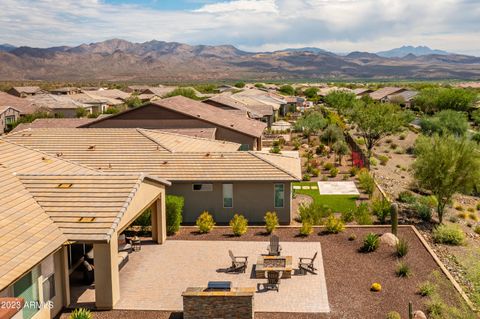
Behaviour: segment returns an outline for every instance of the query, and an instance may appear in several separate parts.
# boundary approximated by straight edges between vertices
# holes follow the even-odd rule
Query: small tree
[[[388,103],[383,103],[363,104],[361,103],[356,106],[352,115],[352,119],[357,125],[359,131],[365,142],[368,153],[368,158],[371,157],[373,147],[385,136],[399,131],[401,127],[409,122],[410,118],[407,113],[403,112],[395,105]]]
[[[306,97],[310,99],[314,99],[314,98],[318,97],[318,88],[314,87],[309,87],[311,88],[308,88],[303,92]]]
[[[280,92],[287,95],[291,95],[291,96],[295,95],[295,89],[290,85],[284,85],[279,88],[279,92]]]
[[[344,139],[343,133],[341,128],[334,124],[329,124],[326,128],[322,133],[320,137],[320,140],[324,143],[331,147],[334,142],[340,141]]]
[[[241,81],[234,84],[234,86],[238,88],[244,88],[245,86],[245,82]]]
[[[180,196],[166,195],[166,217],[167,235],[171,235],[175,234],[179,230],[182,220],[182,216],[184,204],[184,198]]]
[[[336,142],[335,142],[332,147],[338,159],[339,165],[342,165],[342,158],[343,156],[348,154],[349,150],[348,146],[345,141],[341,140],[340,140]]]
[[[431,138],[423,137],[418,139],[415,151],[417,157],[413,165],[414,175],[420,186],[431,191],[438,201],[437,210],[439,221],[443,222],[444,209],[451,200],[454,194],[458,192],[470,192],[473,188],[480,180],[480,156],[476,148],[476,144],[464,138],[458,139],[448,135],[441,136],[435,135]]]
[[[132,96],[128,98],[125,100],[125,104],[126,104],[128,108],[135,108],[141,106],[143,103],[141,99],[136,95],[132,95]]]
[[[266,212],[265,216],[264,216],[266,231],[269,235],[270,234],[276,229],[279,224],[278,216],[277,216],[276,212]]]
[[[87,117],[89,113],[88,112],[84,107],[79,107],[81,106],[77,107],[75,111],[77,119],[78,118],[80,118]]]
[[[327,121],[320,112],[314,111],[305,113],[301,118],[299,118],[295,124],[295,129],[303,132],[307,136],[318,133],[322,129],[326,127]]]

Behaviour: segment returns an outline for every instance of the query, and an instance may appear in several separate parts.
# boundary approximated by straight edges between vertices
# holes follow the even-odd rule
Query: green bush
[[[307,221],[302,221],[302,225],[299,231],[299,234],[302,236],[309,236],[313,231],[313,229],[312,224]]]
[[[354,219],[354,212],[353,210],[350,210],[346,211],[342,211],[341,214],[341,218],[344,223],[349,223],[353,221]]]
[[[391,311],[387,314],[386,319],[401,319],[401,317],[399,313],[395,311]]]
[[[445,244],[450,245],[462,245],[465,241],[465,234],[461,228],[457,225],[445,225],[441,224],[432,232],[432,237],[435,243]]]
[[[312,168],[311,172],[312,176],[317,177],[318,177],[320,173],[319,169],[315,168]]]
[[[360,188],[367,193],[367,194],[372,195],[375,187],[375,183],[373,177],[372,177],[367,169],[361,169],[357,176]]]
[[[389,160],[389,158],[388,157],[384,155],[382,155],[378,156],[378,158],[379,160],[381,165],[384,166],[386,165]]]
[[[401,238],[402,239],[399,239],[396,245],[396,255],[401,258],[407,255],[407,254],[409,250],[409,245],[407,241],[405,239]]]
[[[434,294],[436,289],[436,286],[432,283],[428,281],[421,283],[418,288],[418,293],[422,296],[430,296]]]
[[[414,205],[413,207],[415,211],[420,219],[426,222],[430,222],[432,217],[432,210],[430,207],[430,206],[424,204],[424,203],[419,202],[415,204]]]
[[[78,308],[80,309],[76,309],[70,314],[69,319],[92,319],[93,317],[90,311],[86,309],[82,308]]]
[[[278,216],[277,216],[276,212],[266,212],[264,218],[266,225],[266,231],[269,235],[270,234],[276,229],[279,224]]]
[[[359,170],[358,167],[354,166],[350,168],[349,172],[351,177],[356,176]]]
[[[197,228],[198,226],[198,231],[201,233],[208,233],[212,230],[215,225],[215,223],[213,217],[208,211],[205,211],[197,218],[196,223]]]
[[[445,110],[437,113],[433,116],[429,118],[424,118],[420,121],[420,125],[423,133],[426,135],[440,134],[438,135],[447,134],[451,134],[457,136],[465,136],[469,127],[467,116],[463,113],[450,110]]]
[[[303,181],[310,181],[311,177],[310,174],[306,173],[305,173],[302,178]]]
[[[180,228],[182,221],[182,216],[184,204],[184,198],[180,196],[168,195],[166,197],[166,220],[167,234],[172,235],[176,233]]]
[[[371,166],[377,166],[378,162],[377,161],[374,157],[370,157],[369,161]]]
[[[479,235],[480,235],[480,225],[478,225],[474,227],[474,232]]]
[[[358,225],[371,225],[373,222],[371,214],[367,203],[360,203],[356,208],[354,211],[354,218]]]
[[[336,177],[338,173],[338,169],[336,167],[332,167],[329,171],[330,176],[332,177]]]
[[[379,244],[379,237],[377,234],[373,233],[370,233],[366,235],[363,242],[363,246],[361,247],[361,251],[364,252],[372,252],[376,250],[378,248]]]
[[[308,204],[302,203],[299,207],[299,215],[302,222],[304,221],[308,222],[313,225],[321,225],[324,218],[328,217],[332,213],[328,206],[323,205],[314,201]]]
[[[446,305],[440,300],[439,301],[436,297],[426,304],[427,312],[428,314],[434,318],[443,318],[446,309]]]
[[[377,199],[372,202],[371,206],[372,214],[376,216],[382,225],[386,223],[386,218],[390,216],[391,210],[391,206],[389,202],[387,200],[383,199]]]
[[[240,236],[246,233],[248,228],[248,221],[243,215],[235,214],[233,218],[230,220],[229,224],[232,229],[233,234],[236,236]]]
[[[330,162],[328,162],[324,164],[323,167],[325,170],[332,170],[330,169],[334,168],[334,164]]]
[[[402,191],[398,196],[398,201],[404,203],[412,204],[416,202],[416,196],[412,193],[409,191]]]
[[[146,209],[141,215],[137,217],[137,219],[131,224],[134,226],[140,226],[143,228],[150,226],[151,226],[151,211],[150,209]]]
[[[328,234],[329,233],[336,234],[343,231],[345,228],[345,226],[341,219],[339,219],[335,217],[332,215],[330,215],[327,219],[325,223],[325,228]]]
[[[397,267],[396,273],[398,277],[408,277],[411,275],[411,271],[409,266],[408,264],[404,262],[400,262]]]
[[[233,85],[237,88],[244,88],[245,86],[245,82],[241,81],[236,83]]]

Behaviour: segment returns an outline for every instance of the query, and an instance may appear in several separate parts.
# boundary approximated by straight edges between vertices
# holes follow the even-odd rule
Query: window
[[[43,293],[44,301],[52,300],[55,296],[56,292],[55,293],[55,288],[54,265],[54,260],[53,255],[51,255],[45,259],[42,263],[41,265],[41,269],[43,280]]]
[[[226,208],[232,208],[233,206],[233,184],[223,184],[223,207]]]
[[[5,124],[8,125],[13,124],[15,121],[15,116],[6,116],[5,119]]]
[[[23,317],[25,319],[30,319],[38,312],[39,308],[38,280],[38,268],[34,268],[31,272],[28,273],[19,280],[15,282],[13,287],[14,293],[14,297],[24,298],[25,302],[25,305],[22,311]]]
[[[193,191],[212,191],[213,189],[213,184],[193,184]]]
[[[240,149],[239,147],[239,151],[246,151],[250,150],[250,145],[248,144],[241,144]]]
[[[274,207],[277,208],[283,208],[284,206],[284,195],[285,197],[284,190],[284,184],[275,184],[274,187]]]

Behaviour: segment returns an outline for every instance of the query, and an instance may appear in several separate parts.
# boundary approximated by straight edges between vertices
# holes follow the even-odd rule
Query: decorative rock
[[[380,237],[380,242],[381,244],[385,244],[391,247],[395,247],[399,240],[398,239],[394,234],[390,233],[386,233],[381,236]]]
[[[374,292],[379,292],[383,289],[382,288],[381,284],[378,283],[374,283],[371,285],[371,289],[370,290]]]
[[[414,312],[413,317],[415,319],[427,319],[426,315],[422,311],[418,310]]]

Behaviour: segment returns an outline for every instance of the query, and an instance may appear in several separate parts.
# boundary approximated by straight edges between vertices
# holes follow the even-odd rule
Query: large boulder
[[[414,312],[413,317],[415,319],[427,319],[427,318],[424,312],[423,312],[419,310],[418,310]]]
[[[380,237],[380,243],[391,247],[395,247],[397,244],[399,240],[394,234],[390,233],[386,233],[381,236]]]

